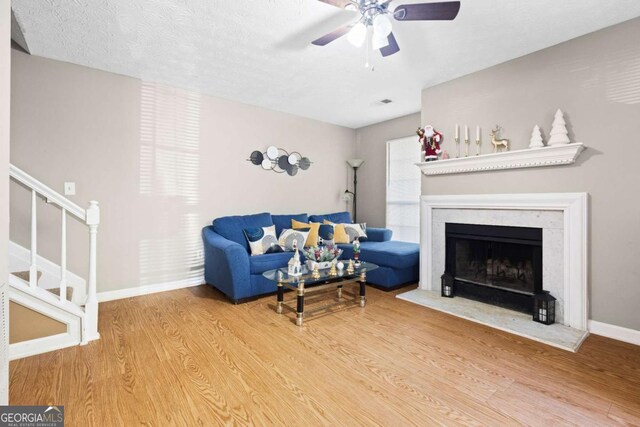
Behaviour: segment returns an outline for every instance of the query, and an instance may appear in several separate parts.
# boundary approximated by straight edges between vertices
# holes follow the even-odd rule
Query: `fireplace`
[[[446,247],[445,269],[454,277],[455,295],[531,314],[533,309],[533,295],[542,293],[542,228],[445,223]]]

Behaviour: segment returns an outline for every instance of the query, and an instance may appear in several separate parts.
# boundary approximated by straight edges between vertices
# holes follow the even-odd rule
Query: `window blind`
[[[421,161],[420,145],[415,137],[407,137],[387,142],[386,219],[386,227],[394,231],[394,240],[413,242],[419,242],[420,236],[420,213],[419,202],[421,191],[421,170],[414,164]]]

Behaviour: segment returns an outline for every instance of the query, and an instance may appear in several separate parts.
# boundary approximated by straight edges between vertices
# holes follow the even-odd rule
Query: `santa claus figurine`
[[[442,134],[436,131],[431,125],[428,125],[423,128],[419,128],[416,132],[419,137],[419,141],[421,145],[424,156],[425,162],[433,161],[438,160],[438,156],[442,151],[440,148],[440,143],[442,140]]]

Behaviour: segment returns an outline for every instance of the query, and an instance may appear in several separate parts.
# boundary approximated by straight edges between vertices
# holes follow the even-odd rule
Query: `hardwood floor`
[[[352,307],[306,321],[304,328],[295,327],[292,313],[277,315],[274,311],[275,296],[235,306],[207,286],[186,289],[100,304],[100,341],[10,363],[10,400],[12,404],[64,404],[68,426],[177,425],[212,425],[225,424],[258,425],[535,425],[567,424],[588,425],[640,425],[640,348],[598,336],[590,336],[576,355],[393,298],[398,291],[389,294],[368,287],[367,308]]]

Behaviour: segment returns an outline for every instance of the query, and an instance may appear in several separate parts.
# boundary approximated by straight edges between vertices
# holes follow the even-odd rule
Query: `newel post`
[[[98,326],[98,308],[97,293],[96,289],[97,285],[97,233],[100,220],[100,210],[97,201],[91,201],[89,207],[86,212],[86,223],[89,227],[90,239],[89,278],[88,282],[87,299],[85,305],[85,318],[83,336],[82,340],[84,345],[89,341],[99,339]]]

